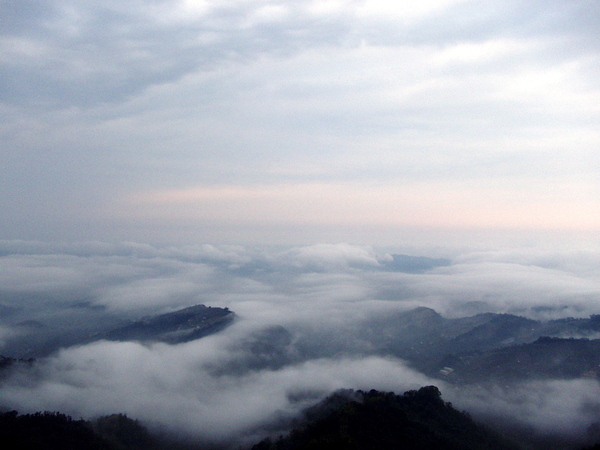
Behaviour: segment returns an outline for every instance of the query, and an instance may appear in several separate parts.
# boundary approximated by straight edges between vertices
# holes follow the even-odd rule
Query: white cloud
[[[388,19],[391,17],[396,19],[413,20],[427,16],[433,13],[441,12],[448,8],[465,2],[467,0],[436,0],[396,2],[392,0],[367,0],[361,4],[358,10],[359,14],[369,16],[378,16]]]
[[[244,433],[255,431],[279,415],[291,417],[307,402],[292,402],[291,398],[305,395],[322,396],[341,388],[381,389],[403,391],[427,384],[430,380],[406,367],[400,361],[373,357],[361,359],[316,360],[275,371],[265,370],[238,376],[214,376],[202,366],[227,354],[228,350],[218,345],[219,338],[206,338],[202,341],[173,347],[162,345],[147,347],[132,343],[99,343],[63,351],[54,358],[47,360],[41,369],[39,382],[20,385],[18,376],[0,391],[0,401],[11,404],[23,411],[52,410],[58,408],[66,413],[90,417],[120,411],[151,424],[158,422],[172,431],[179,431],[209,439],[226,440],[239,439]]]
[[[459,406],[464,407],[488,419],[505,421],[533,427],[536,431],[553,435],[565,435],[585,440],[589,427],[598,421],[597,399],[600,392],[600,385],[593,379],[537,381],[507,386],[470,387],[464,391],[448,392],[448,396]]]

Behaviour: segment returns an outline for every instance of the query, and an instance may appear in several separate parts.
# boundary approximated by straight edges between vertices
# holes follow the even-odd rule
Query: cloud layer
[[[598,87],[598,8],[592,1],[508,2],[493,6],[479,1],[439,1],[390,3],[385,1],[219,1],[176,0],[119,2],[29,1],[1,5],[4,22],[0,38],[0,140],[5,161],[0,206],[5,218],[0,230],[5,238],[18,239],[237,242],[275,241],[282,243],[349,240],[366,243],[399,244],[398,229],[413,239],[423,227],[443,229],[448,236],[466,230],[568,230],[568,240],[583,232],[597,232],[600,222],[595,206],[598,195]]]
[[[452,318],[490,311],[515,313],[542,320],[570,316],[583,317],[599,313],[600,284],[599,255],[594,252],[557,253],[534,251],[475,252],[453,255],[449,264],[420,273],[391,272],[390,253],[346,244],[277,248],[222,246],[159,247],[129,243],[117,244],[87,243],[69,245],[6,241],[0,243],[0,271],[3,354],[10,349],[15,330],[26,334],[28,330],[15,324],[27,319],[55,325],[68,320],[75,324],[92,313],[131,317],[168,311],[198,303],[231,308],[238,316],[233,325],[215,335],[180,345],[99,342],[63,350],[40,361],[34,373],[18,374],[2,382],[0,404],[23,411],[56,410],[83,417],[122,412],[169,431],[214,440],[249,442],[286,424],[300,409],[338,388],[405,390],[428,384],[438,384],[448,400],[479,415],[505,417],[541,430],[583,435],[587,426],[598,420],[593,393],[599,388],[595,380],[539,382],[506,388],[490,386],[456,391],[439,380],[429,379],[399,360],[370,354],[369,345],[354,332],[363,321],[420,306],[431,307]],[[294,344],[302,338],[303,348]]]

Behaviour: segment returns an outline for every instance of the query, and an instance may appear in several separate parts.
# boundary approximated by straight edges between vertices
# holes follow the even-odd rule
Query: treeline
[[[153,440],[146,429],[137,420],[133,420],[122,414],[118,414],[102,417],[93,421],[76,420],[69,416],[58,412],[39,412],[32,414],[19,414],[16,410],[0,414],[0,448],[8,450],[103,450],[143,450],[155,448]]]

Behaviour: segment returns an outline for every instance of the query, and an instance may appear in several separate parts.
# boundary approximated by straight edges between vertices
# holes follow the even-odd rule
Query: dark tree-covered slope
[[[476,423],[466,414],[458,411],[442,400],[440,392],[436,386],[428,386],[416,391],[409,391],[402,395],[372,390],[368,392],[356,391],[347,391],[334,394],[307,412],[307,420],[305,424],[293,430],[290,435],[273,442],[267,439],[254,446],[252,450],[347,449],[365,450],[418,449],[454,449],[458,450],[501,449],[513,449],[517,447],[485,427]]]
[[[16,410],[0,414],[0,448],[7,450],[147,450],[173,447],[160,447],[147,431],[137,420],[133,420],[122,414],[117,414],[101,417],[92,422],[84,420],[75,420],[64,414],[56,412],[41,412],[19,415]]]
[[[110,444],[94,431],[88,422],[81,420],[74,420],[70,417],[60,413],[41,412],[33,414],[19,415],[15,410],[0,415],[0,447],[9,450],[78,450],[82,449],[99,450],[109,450],[113,448]]]

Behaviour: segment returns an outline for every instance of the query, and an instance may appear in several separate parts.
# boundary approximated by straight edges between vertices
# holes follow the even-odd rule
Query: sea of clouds
[[[445,399],[477,415],[507,417],[538,430],[580,434],[600,418],[600,386],[596,380],[530,382],[509,388],[493,386],[458,389],[419,373],[402,360],[369,353],[369,343],[355,338],[354,330],[367,320],[420,306],[430,307],[447,317],[468,316],[483,312],[512,313],[543,321],[567,316],[582,317],[600,313],[600,254],[593,252],[551,252],[528,250],[463,252],[448,255],[448,262],[417,273],[394,270],[392,252],[367,247],[337,244],[277,248],[203,245],[174,247],[121,243],[49,244],[6,240],[0,246],[0,354],[9,355],[14,337],[23,338],[29,329],[15,324],[27,320],[55,326],[63,321],[80,325],[95,314],[133,318],[172,311],[196,304],[229,308],[237,315],[233,324],[224,330],[202,339],[177,345],[101,341],[62,349],[37,361],[34,369],[14,374],[0,384],[0,406],[24,412],[51,410],[88,418],[120,411],[167,432],[234,444],[249,443],[269,433],[279,432],[300,410],[339,388],[392,390],[398,393],[432,383],[440,387]],[[283,340],[281,352],[288,352],[281,361],[257,360],[251,346],[261,335]],[[301,338],[314,347],[298,356],[294,343]]]

